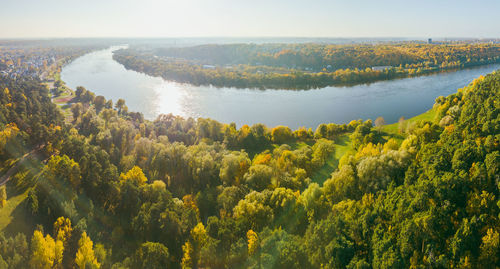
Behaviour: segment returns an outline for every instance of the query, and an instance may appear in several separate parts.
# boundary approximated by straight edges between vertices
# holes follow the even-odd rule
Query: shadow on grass
[[[3,231],[6,236],[14,236],[20,233],[24,233],[29,238],[33,232],[36,226],[33,221],[33,216],[28,212],[27,207],[27,201],[25,198],[11,213],[12,221],[7,225]]]

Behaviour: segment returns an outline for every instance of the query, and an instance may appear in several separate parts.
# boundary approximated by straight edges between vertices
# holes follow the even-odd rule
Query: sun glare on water
[[[157,95],[156,106],[157,114],[167,114],[171,113],[175,115],[179,115],[185,117],[187,113],[183,108],[182,103],[185,98],[187,93],[185,92],[179,84],[166,81],[164,81],[160,84],[155,86],[154,89]]]

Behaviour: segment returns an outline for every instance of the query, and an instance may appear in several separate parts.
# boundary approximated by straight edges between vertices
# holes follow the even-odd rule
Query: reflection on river
[[[431,108],[436,97],[448,95],[465,86],[475,78],[500,68],[499,64],[485,66],[453,72],[367,84],[348,87],[328,87],[320,89],[295,91],[285,90],[271,90],[220,88],[208,86],[196,86],[168,81],[126,69],[112,59],[112,51],[120,47],[113,47],[108,49],[90,53],[79,58],[63,68],[61,77],[70,87],[83,86],[99,95],[115,101],[119,98],[124,99],[130,111],[141,111],[147,119],[154,119],[161,113],[171,113],[185,117],[207,117],[226,123],[234,122],[239,126],[246,124],[263,123],[269,126],[286,125],[295,128],[302,126],[315,128],[319,123],[346,123],[354,119],[374,119],[379,116],[383,116],[388,123],[397,121],[400,116],[407,118],[420,114]]]

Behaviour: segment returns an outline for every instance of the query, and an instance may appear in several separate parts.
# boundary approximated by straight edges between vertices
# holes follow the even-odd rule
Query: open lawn
[[[423,121],[421,120],[429,121],[433,121],[435,117],[437,112],[436,109],[433,108],[421,114],[411,118],[404,120],[403,124],[406,126],[414,122]],[[397,122],[392,124],[386,125],[381,128],[383,132],[390,134],[398,134],[398,130],[399,122],[398,124]]]
[[[28,216],[26,209],[25,203],[29,190],[29,188],[24,191],[25,192],[18,193],[11,188],[7,184],[7,195],[8,199],[4,207],[0,209],[0,231],[9,236],[13,236],[20,232],[27,234],[32,233],[31,221],[29,221]]]
[[[324,181],[330,177],[331,173],[335,171],[338,167],[339,160],[344,154],[353,149],[349,138],[350,132],[349,134],[345,134],[339,137],[335,143],[335,153],[329,158],[324,166],[315,173],[312,177],[312,181],[317,183],[321,185]],[[399,123],[393,123],[395,124],[386,125],[381,128],[381,135],[384,140],[387,140],[391,138],[396,139],[400,143],[404,140],[405,136],[404,134],[400,134],[398,130]],[[421,120],[429,121],[433,121],[437,113],[435,109],[431,109],[421,114],[406,120],[402,123],[406,126],[414,122],[423,121]]]
[[[340,136],[335,142],[335,152],[327,160],[325,164],[322,168],[315,172],[315,173],[312,177],[312,181],[322,185],[325,180],[329,178],[331,174],[338,168],[339,161],[342,156],[349,151],[352,150],[352,146],[351,142],[349,138],[350,133],[346,134]]]

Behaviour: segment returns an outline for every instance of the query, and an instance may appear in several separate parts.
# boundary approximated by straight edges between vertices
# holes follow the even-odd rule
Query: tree
[[[239,185],[244,175],[250,166],[250,160],[246,152],[232,152],[234,153],[227,154],[223,157],[220,169],[219,177],[226,186]]]
[[[121,114],[122,114],[122,111],[125,105],[125,100],[122,99],[118,99],[118,100],[115,105],[115,108],[118,109],[118,113]]]
[[[66,155],[60,156],[52,156],[48,162],[45,170],[44,174],[48,179],[53,180],[67,180],[76,190],[80,185],[81,177],[81,173],[80,168],[78,163],[71,159]]]
[[[81,97],[88,91],[82,86],[77,86],[76,89],[75,94],[77,99],[81,99]]]
[[[112,109],[107,108],[103,110],[102,110],[100,114],[100,116],[104,119],[105,123],[105,127],[107,128],[110,121],[113,117],[116,117],[117,113],[116,111]]]
[[[183,256],[181,262],[181,268],[186,269],[194,268],[193,265],[194,263],[193,258],[194,252],[192,244],[191,245],[190,241],[186,241],[184,245],[182,246]]]
[[[124,181],[129,180],[139,185],[145,184],[148,180],[146,176],[144,174],[141,168],[137,166],[134,166],[134,167],[124,174],[122,173],[120,176],[120,180]]]
[[[269,223],[272,221],[273,215],[272,209],[267,205],[263,204],[262,199],[257,191],[253,191],[245,197],[245,199],[239,201],[237,205],[233,208],[234,216],[237,220],[242,221],[249,228],[253,230],[259,231]]]
[[[81,103],[74,103],[73,105],[72,103],[71,110],[73,118],[73,122],[76,122],[78,118],[81,114],[83,110],[83,107]]]
[[[75,262],[78,267],[82,269],[91,268],[99,268],[100,266],[95,256],[94,257],[93,243],[89,237],[87,236],[86,232],[83,232],[79,241],[78,244],[79,247],[77,253],[76,252]]]
[[[399,118],[398,123],[398,131],[400,134],[404,133],[406,127],[405,124],[405,119],[403,116]]]
[[[6,189],[5,185],[1,186],[0,187],[0,208],[4,207],[7,202],[7,196]]]
[[[378,117],[375,121],[375,126],[378,127],[380,133],[382,126],[384,126],[386,124],[385,119],[382,117]]]
[[[170,256],[167,247],[160,243],[151,242],[144,243],[138,248],[133,257],[134,268],[149,268],[154,269],[169,268],[169,258]]]
[[[287,142],[293,138],[293,136],[292,132],[290,128],[285,126],[277,126],[271,130],[271,138],[274,143],[278,144],[282,144],[286,142]]]
[[[482,239],[482,243],[480,249],[480,255],[479,260],[480,264],[486,268],[493,268],[496,266],[499,259],[500,249],[500,240],[499,233],[493,229],[487,229],[487,234]]]
[[[105,108],[110,109],[114,108],[113,107],[113,103],[111,99],[107,101],[105,105]]]
[[[66,247],[66,245],[71,237],[72,230],[71,223],[70,219],[63,217],[59,217],[54,224],[54,234],[56,239],[62,242]]]
[[[104,108],[106,104],[106,100],[104,96],[100,95],[99,95],[94,98],[94,103],[96,111],[96,113],[98,113]]]
[[[258,235],[251,229],[249,230],[248,230],[246,235],[247,237],[247,247],[248,255],[251,256],[257,255],[258,267],[259,268],[261,268],[261,262],[260,247],[260,243]]]
[[[248,254],[251,256],[258,252],[259,246],[259,239],[257,233],[250,229],[247,233],[248,249]]]
[[[274,172],[272,168],[266,165],[258,164],[250,167],[248,171],[244,176],[245,183],[251,188],[260,191],[264,189],[269,185],[271,184],[271,180],[273,177]]]
[[[198,264],[200,263],[200,253],[203,247],[206,245],[208,238],[204,225],[200,222],[191,230],[190,235],[190,239],[186,242],[182,248],[184,253],[182,260],[182,268],[198,268]]]
[[[312,150],[313,150],[311,163],[312,163],[314,167],[320,167],[324,164],[326,160],[335,150],[333,141],[332,141],[325,139],[320,139],[313,145]]]
[[[61,264],[63,256],[63,251],[64,249],[63,244],[60,240],[55,241],[51,236],[47,234],[44,239],[43,233],[35,229],[31,242],[31,257],[29,263],[32,268],[45,268],[49,269]]]
[[[93,102],[94,102],[95,95],[94,93],[90,91],[86,91],[81,97],[81,101],[84,103],[88,103],[89,104]]]

